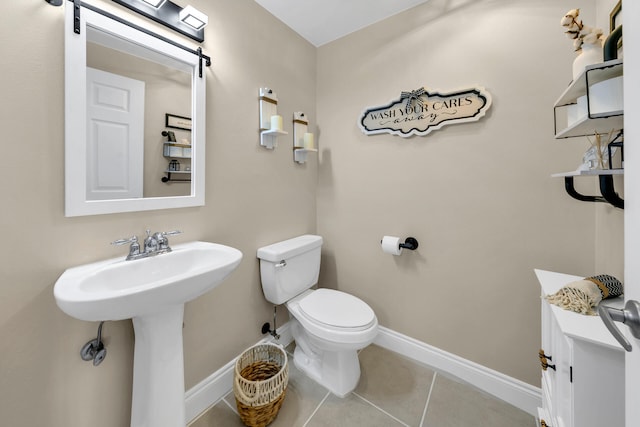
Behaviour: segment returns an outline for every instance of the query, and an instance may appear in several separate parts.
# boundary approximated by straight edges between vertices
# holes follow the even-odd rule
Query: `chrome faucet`
[[[144,241],[144,253],[149,254],[154,253],[158,251],[158,241],[156,237],[156,234],[152,235],[151,236],[151,232],[148,228],[146,231],[147,236]]]
[[[157,232],[152,234],[150,230],[146,230],[147,235],[143,243],[143,251],[141,251],[137,236],[133,236],[127,239],[120,239],[113,242],[110,244],[117,245],[122,245],[131,243],[128,256],[126,258],[127,261],[149,257],[165,253],[171,252],[171,250],[167,236],[180,234],[183,232],[176,230],[165,232]]]

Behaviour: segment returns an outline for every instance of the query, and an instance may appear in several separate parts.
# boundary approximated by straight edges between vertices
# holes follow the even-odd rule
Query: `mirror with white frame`
[[[205,99],[205,74],[199,74],[200,58],[192,53],[93,10],[82,7],[79,35],[74,30],[73,7],[67,7],[65,22],[65,216],[76,216],[197,206],[204,205]],[[182,122],[175,128],[165,121],[168,115]],[[176,161],[180,163],[181,173],[174,182]],[[173,169],[172,180],[166,181],[168,169]],[[168,146],[169,139],[175,139],[174,145]]]

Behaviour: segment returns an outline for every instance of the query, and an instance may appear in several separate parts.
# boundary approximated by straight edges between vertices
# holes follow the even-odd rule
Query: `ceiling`
[[[311,43],[317,47],[332,41],[415,6],[424,3],[429,0],[257,0],[255,1]]]

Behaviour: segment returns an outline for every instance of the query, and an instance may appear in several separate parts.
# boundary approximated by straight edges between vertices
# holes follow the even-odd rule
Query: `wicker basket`
[[[276,417],[285,397],[288,380],[288,365],[286,352],[280,346],[265,343],[257,345],[246,350],[236,359],[233,388],[239,415],[245,425],[251,427],[264,427],[271,423]]]

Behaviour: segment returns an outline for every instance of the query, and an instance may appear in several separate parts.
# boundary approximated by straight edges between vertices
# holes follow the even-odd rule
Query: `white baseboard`
[[[397,353],[442,372],[450,374],[473,386],[498,398],[532,415],[537,417],[537,408],[541,406],[541,389],[491,369],[424,343],[381,326],[374,344]]]
[[[394,352],[439,371],[450,374],[532,415],[537,417],[537,408],[541,406],[541,389],[506,375],[396,332],[381,326],[374,344]],[[233,376],[235,360],[233,360],[190,389],[185,394],[187,423],[192,421],[220,400],[232,390]],[[277,330],[281,337],[277,342],[285,346],[289,345],[293,340],[290,324],[286,323]],[[270,337],[259,342],[273,342],[274,338]]]
[[[187,424],[194,420],[209,408],[218,402],[232,390],[233,380],[233,373],[235,366],[235,357],[234,359],[190,389],[185,394],[185,416]],[[288,323],[278,328],[280,338],[277,343],[281,344],[286,347],[294,340]],[[258,344],[266,342],[276,342],[273,337],[270,336],[256,343]]]

